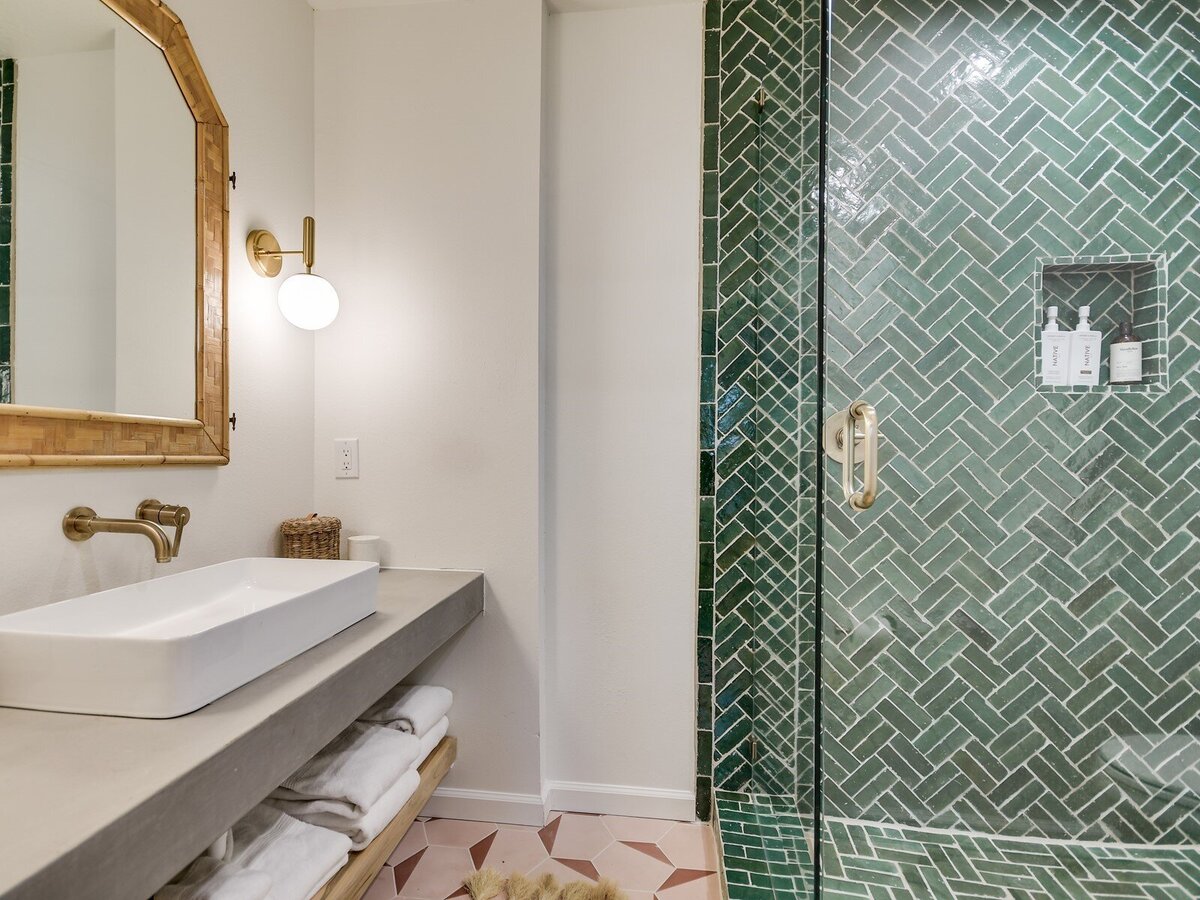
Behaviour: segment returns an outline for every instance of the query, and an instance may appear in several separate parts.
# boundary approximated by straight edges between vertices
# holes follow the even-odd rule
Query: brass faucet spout
[[[154,548],[156,562],[161,563],[171,562],[172,556],[170,542],[162,528],[150,521],[140,520],[113,519],[97,516],[94,510],[86,507],[76,507],[66,514],[63,521],[63,531],[68,538],[75,541],[89,540],[96,533],[141,534],[150,540]]]

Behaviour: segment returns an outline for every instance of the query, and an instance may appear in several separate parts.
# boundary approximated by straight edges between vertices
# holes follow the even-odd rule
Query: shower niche
[[[1104,256],[1053,257],[1037,260],[1033,277],[1034,297],[1034,359],[1035,381],[1038,391],[1057,393],[1119,393],[1164,392],[1168,387],[1167,280],[1166,258],[1165,254],[1129,254]],[[1048,306],[1058,306],[1060,328],[1074,330],[1080,307],[1090,306],[1092,327],[1101,333],[1101,359],[1100,382],[1099,386],[1050,386],[1042,384],[1041,332]],[[1143,382],[1136,384],[1109,385],[1109,345],[1117,335],[1121,321],[1132,321],[1134,333],[1142,340]]]

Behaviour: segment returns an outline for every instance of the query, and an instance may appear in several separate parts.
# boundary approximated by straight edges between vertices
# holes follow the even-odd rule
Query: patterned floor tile
[[[490,823],[445,819],[436,819],[423,825],[428,845],[468,848],[476,845],[497,831],[497,825]]]
[[[584,859],[594,859],[614,842],[614,837],[605,825],[602,818],[597,816],[563,815],[551,847],[551,855],[557,858]]]
[[[613,879],[622,885],[634,890],[655,891],[662,887],[675,872],[675,867],[647,853],[624,844],[616,843],[605,850],[596,858],[595,865],[601,876]]]
[[[363,900],[391,900],[396,897],[394,874],[393,869],[389,866],[385,865],[381,870],[374,881],[363,896]]]
[[[680,882],[662,887],[656,893],[657,900],[722,900],[721,883],[719,874],[709,873]]]
[[[672,864],[679,868],[696,869],[715,871],[718,867],[718,855],[715,840],[709,827],[702,824],[680,823],[674,826],[657,842]]]
[[[484,865],[505,874],[522,873],[530,871],[549,857],[537,833],[528,831],[500,827],[496,836],[484,860]]]
[[[368,900],[443,900],[462,895],[462,879],[479,868],[492,867],[505,874],[553,875],[561,882],[612,878],[628,895],[628,900],[720,900],[720,884],[713,832],[707,825],[635,818],[554,813],[545,827],[536,828],[444,819],[421,819],[410,829],[367,894]]]
[[[396,886],[400,895],[421,900],[444,900],[460,888],[465,875],[475,870],[467,848],[457,848],[430,846],[421,851],[421,857],[407,878]]]
[[[388,865],[394,866],[411,857],[429,844],[423,822],[418,821],[411,826],[389,858]]]
[[[611,816],[603,816],[602,819],[606,827],[616,840],[629,841],[655,842],[661,840],[673,826],[672,822],[666,820]]]

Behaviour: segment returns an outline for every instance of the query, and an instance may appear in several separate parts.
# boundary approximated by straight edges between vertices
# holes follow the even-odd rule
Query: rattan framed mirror
[[[0,467],[71,466],[223,465],[229,461],[227,303],[228,197],[228,126],[180,19],[159,0],[94,0],[112,10],[161,51],[195,121],[195,414],[193,419],[155,417],[0,403]]]

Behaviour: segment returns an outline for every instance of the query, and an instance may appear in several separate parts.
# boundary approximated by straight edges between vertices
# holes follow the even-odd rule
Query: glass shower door
[[[992,896],[999,887],[1086,896],[1141,884],[1163,884],[1164,896],[1200,896],[1195,844],[1200,833],[1200,297],[1200,13],[1192,6],[1161,0],[1135,4],[1065,4],[1052,0],[961,0],[955,3],[840,0],[830,13],[823,207],[821,414],[826,430],[820,543],[820,741],[823,884],[861,897],[864,883],[888,884],[896,896]],[[1048,387],[1040,379],[1039,330],[1048,306],[1071,328],[1085,305],[1104,342],[1098,386]],[[1108,345],[1126,320],[1143,342],[1143,378],[1135,384],[1109,385]],[[852,484],[842,483],[853,450]]]

